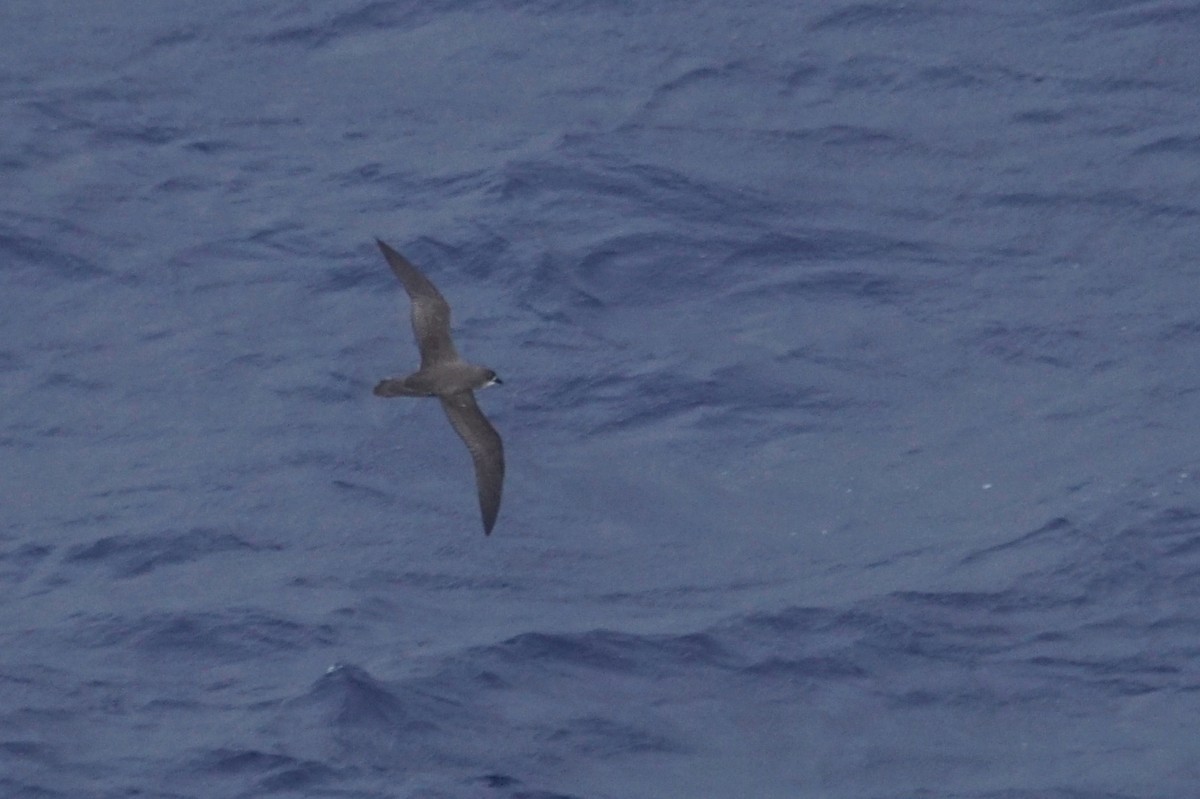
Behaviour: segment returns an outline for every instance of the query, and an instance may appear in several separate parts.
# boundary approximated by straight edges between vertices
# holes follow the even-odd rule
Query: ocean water
[[[1192,4],[1106,0],[1007,3],[395,2],[15,3],[0,12],[0,763],[0,798],[197,797],[481,798],[862,797],[869,799],[1070,799],[1196,796],[1200,779],[1200,59],[1200,10]],[[478,399],[505,438],[509,475],[496,531],[483,537],[468,456],[434,402],[372,397],[374,381],[415,367],[407,299],[374,247],[378,235],[419,263],[452,302],[458,349],[505,379]]]

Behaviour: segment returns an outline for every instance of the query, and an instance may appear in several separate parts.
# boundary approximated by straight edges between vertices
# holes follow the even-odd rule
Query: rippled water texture
[[[21,799],[278,797],[1036,799],[1194,797],[1200,782],[1200,291],[1199,13],[1188,5],[1113,0],[995,3],[242,2],[45,4],[8,2],[0,33],[0,797]],[[509,475],[496,532],[483,538],[469,458],[434,401],[372,397],[374,382],[416,366],[406,297],[373,245],[379,235],[419,264],[452,302],[458,349],[505,379],[478,399],[505,438]]]

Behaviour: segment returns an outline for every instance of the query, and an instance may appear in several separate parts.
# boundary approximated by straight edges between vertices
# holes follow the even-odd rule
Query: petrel
[[[412,325],[420,353],[420,369],[407,377],[383,379],[374,387],[374,395],[384,397],[438,397],[450,422],[469,450],[473,459],[485,535],[490,535],[496,520],[500,504],[504,471],[503,445],[500,436],[478,407],[473,390],[503,383],[492,369],[464,362],[459,356],[450,335],[450,307],[438,290],[415,266],[383,241],[375,239],[388,263],[410,296]]]

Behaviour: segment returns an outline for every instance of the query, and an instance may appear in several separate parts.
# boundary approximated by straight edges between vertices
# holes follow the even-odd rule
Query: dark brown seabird
[[[420,369],[407,377],[383,379],[374,389],[374,395],[384,397],[438,397],[450,422],[469,450],[473,459],[485,535],[490,535],[498,515],[504,474],[504,454],[500,436],[478,407],[473,390],[502,383],[493,370],[465,362],[459,357],[450,335],[450,307],[438,290],[416,267],[390,246],[377,238],[380,250],[410,296],[412,326],[420,353]]]

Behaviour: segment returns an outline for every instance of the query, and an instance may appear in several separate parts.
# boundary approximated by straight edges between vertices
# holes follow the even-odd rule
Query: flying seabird
[[[450,307],[438,290],[415,266],[383,241],[375,239],[388,263],[410,296],[412,325],[420,353],[420,369],[407,377],[383,379],[373,388],[376,396],[438,397],[450,422],[469,450],[473,459],[485,535],[490,535],[499,510],[504,472],[503,446],[500,436],[478,407],[473,390],[503,383],[492,369],[464,362],[457,353],[450,334]]]

